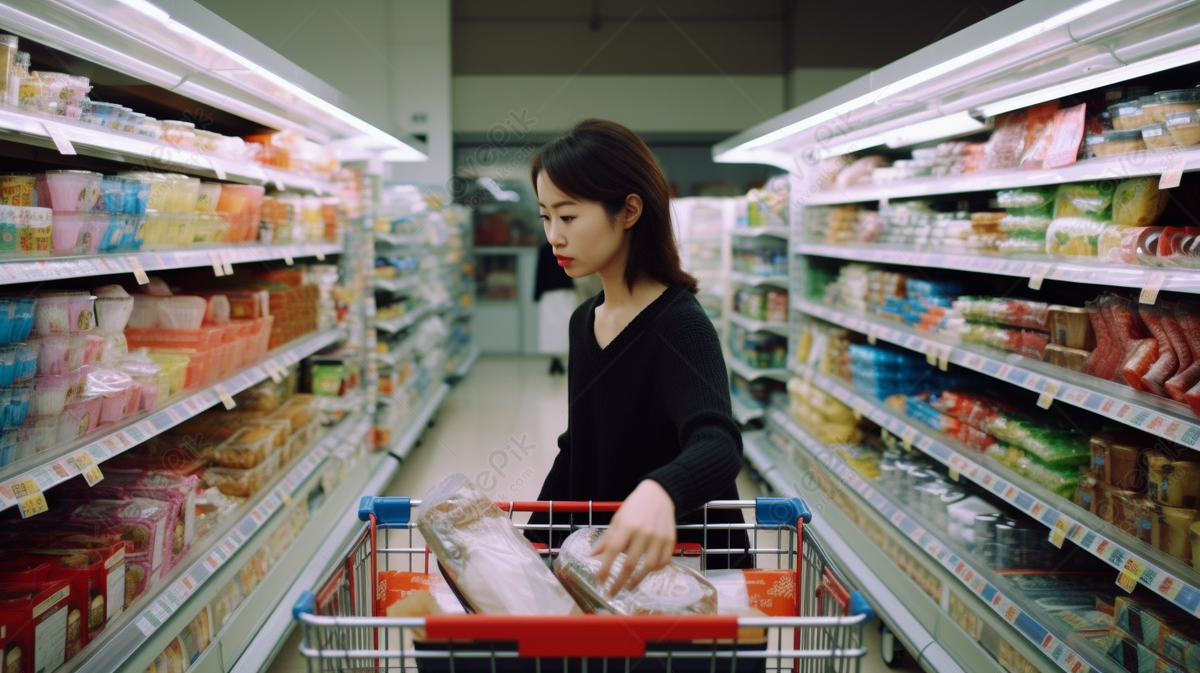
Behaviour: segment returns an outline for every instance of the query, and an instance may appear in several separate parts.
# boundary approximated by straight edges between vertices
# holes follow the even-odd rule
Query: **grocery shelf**
[[[364,441],[369,427],[367,419],[360,414],[344,420],[327,433],[291,470],[278,476],[275,481],[242,509],[243,515],[234,517],[203,545],[197,545],[172,576],[161,580],[161,589],[140,599],[124,615],[119,623],[109,626],[100,638],[67,663],[62,672],[99,673],[120,670],[144,670],[150,661],[171,642],[188,621],[218,593],[231,573],[221,571],[236,558],[247,558],[238,551],[261,545],[264,530],[269,526],[277,513],[288,509],[294,497],[301,497],[320,477],[320,469],[330,455],[339,445]],[[149,658],[147,662],[130,662],[135,658]]]
[[[374,278],[372,282],[375,289],[389,292],[396,294],[410,290],[419,284],[421,278],[415,275],[404,278],[394,278],[390,279],[380,278]]]
[[[1018,633],[1068,673],[1074,673],[1077,661],[1094,669],[1098,667],[1065,641],[1073,639],[1067,630],[1056,626],[1049,628],[1053,621],[1029,612],[1018,604],[1025,602],[1020,592],[1009,586],[982,563],[959,552],[936,533],[934,528],[916,518],[879,490],[781,411],[772,410],[771,421],[795,439],[801,448],[840,480],[896,529],[986,603]],[[1104,657],[1103,653],[1095,652],[1088,655]]]
[[[341,254],[344,248],[338,243],[303,243],[275,245],[251,244],[231,244],[223,246],[194,247],[187,250],[104,254],[55,258],[30,259],[26,258],[0,259],[0,285],[85,278],[143,271],[147,273],[175,269],[213,267],[217,265],[296,259]]]
[[[786,382],[790,377],[789,372],[785,369],[757,369],[742,361],[732,355],[727,355],[726,360],[731,370],[747,380],[750,381],[762,378],[769,378]]]
[[[426,304],[405,313],[404,315],[397,318],[385,320],[375,320],[375,328],[391,333],[398,333],[412,326],[428,315],[432,313],[431,308]]]
[[[287,190],[308,192],[318,195],[323,195],[333,192],[332,183],[316,177],[303,175],[289,171],[263,167],[265,178],[264,183],[280,191]]]
[[[349,552],[346,546],[356,538],[363,525],[357,518],[358,504],[363,496],[383,494],[401,466],[395,458],[385,453],[368,455],[360,461],[309,523],[285,556],[240,608],[225,631],[235,632],[236,620],[245,619],[253,624],[241,632],[254,635],[247,640],[235,662],[223,643],[220,649],[227,663],[218,670],[233,673],[259,673],[265,670],[279,652],[295,625],[290,607],[294,605],[303,591],[311,591],[334,564],[344,561]],[[225,634],[215,634],[226,640]]]
[[[918,198],[928,196],[1008,189],[1089,181],[1160,175],[1166,171],[1169,162],[1181,163],[1185,172],[1200,170],[1200,149],[1171,148],[1162,150],[1140,152],[1131,160],[1134,155],[1086,159],[1064,168],[1049,170],[1023,170],[1019,168],[981,172],[952,176],[917,179],[879,185],[867,185],[816,192],[806,198],[805,206],[832,205],[871,202],[887,199]]]
[[[413,235],[374,231],[373,234],[376,243],[381,243],[389,246],[398,247],[411,245],[417,236]]]
[[[952,363],[1012,384],[1089,411],[1108,419],[1170,440],[1194,449],[1200,449],[1200,422],[1186,405],[1035,360],[974,344],[965,344],[950,337],[919,333],[911,328],[889,321],[803,299],[795,299],[792,308],[812,316],[938,359],[940,364]]]
[[[366,402],[366,394],[357,390],[342,396],[317,396],[314,401],[314,406],[317,410],[328,413],[341,413],[348,414],[364,409]]]
[[[731,400],[733,415],[736,421],[741,425],[745,425],[754,420],[762,418],[764,413],[761,408],[754,407],[744,402],[736,395],[731,395]]]
[[[452,372],[448,378],[452,378],[457,380],[466,376],[479,358],[482,353],[476,344],[472,343],[462,361],[456,369]]]
[[[927,670],[959,673],[964,670],[959,661],[970,662],[975,673],[1003,673],[1003,669],[984,652],[980,645],[959,628],[933,599],[920,590],[897,565],[863,532],[833,505],[819,500],[824,494],[800,490],[799,485],[812,483],[793,461],[759,431],[743,434],[744,456],[752,467],[774,491],[784,496],[805,498],[817,512],[811,523],[805,525],[805,535],[812,535],[818,539],[834,562],[865,596],[875,611],[902,643],[906,651]],[[1015,641],[1018,648],[1024,648],[1023,641]]]
[[[761,226],[759,227],[737,227],[731,230],[731,235],[735,237],[752,237],[769,236],[786,239],[790,236],[790,228],[786,226]]]
[[[931,267],[1023,278],[1041,277],[1042,279],[1087,284],[1141,289],[1151,285],[1160,285],[1160,290],[1200,294],[1200,274],[1196,270],[1180,269],[1158,269],[1118,264],[1088,263],[1087,259],[1049,258],[1044,255],[1013,255],[995,256],[957,253],[926,252],[879,244],[834,244],[800,243],[793,246],[794,253],[860,262],[891,264],[924,268]]]
[[[787,336],[789,329],[789,323],[778,323],[755,320],[735,311],[729,313],[728,318],[730,323],[737,325],[751,332],[770,332]]]
[[[1190,567],[1117,529],[1072,503],[990,461],[975,451],[948,438],[934,438],[938,433],[894,413],[880,400],[860,395],[841,383],[798,362],[792,366],[797,374],[901,439],[906,447],[914,447],[949,468],[951,473],[971,480],[1052,530],[1056,530],[1085,550],[1191,614],[1200,617],[1200,580]]]
[[[774,276],[763,276],[737,272],[733,272],[728,275],[731,281],[744,285],[755,286],[769,285],[783,288],[787,288],[789,284],[788,276],[784,275]]]
[[[413,413],[405,430],[393,445],[388,448],[388,453],[402,461],[409,455],[424,431],[451,389],[449,385],[441,382],[428,396]]]
[[[65,448],[38,454],[39,465],[30,467],[19,462],[0,471],[0,475],[7,473],[0,485],[0,511],[17,504],[14,487],[19,487],[28,493],[45,491],[80,474],[81,458],[86,455],[96,465],[174,427],[179,424],[222,402],[222,397],[231,396],[267,379],[326,347],[345,339],[345,330],[341,327],[301,337],[271,352],[263,361],[203,390],[186,393],[156,411],[140,414],[112,427],[80,444],[66,444]]]

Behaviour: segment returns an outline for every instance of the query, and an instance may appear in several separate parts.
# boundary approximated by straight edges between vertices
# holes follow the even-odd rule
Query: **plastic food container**
[[[42,376],[64,376],[84,366],[85,347],[83,335],[73,335],[53,334],[33,338],[40,347],[37,366],[37,375]]]
[[[104,334],[114,334],[123,331],[128,323],[132,314],[135,301],[134,297],[128,296],[124,297],[97,297],[96,302],[96,313],[100,332]]]
[[[1176,143],[1174,139],[1167,130],[1165,123],[1157,123],[1141,127],[1139,130],[1141,132],[1143,141],[1148,149],[1164,149],[1175,147]]]
[[[1120,103],[1108,108],[1114,129],[1120,131],[1134,130],[1149,124],[1153,121],[1136,101],[1132,102]]]
[[[1103,157],[1121,155],[1147,149],[1140,131],[1136,127],[1130,130],[1120,130],[1108,131],[1101,134],[1091,134],[1086,137],[1087,146],[1098,156]]]
[[[1172,507],[1192,508],[1196,506],[1200,491],[1200,463],[1174,460],[1159,452],[1154,451],[1146,453],[1146,459],[1148,470],[1148,494],[1155,502]]]
[[[164,141],[180,149],[187,150],[191,150],[195,149],[196,134],[195,125],[192,123],[181,121],[164,120],[161,122]]]
[[[248,469],[241,469],[217,467],[212,467],[207,470],[204,475],[205,486],[218,488],[224,495],[247,498],[253,496],[264,487],[278,469],[280,455],[278,451],[273,451],[258,466]]]
[[[70,442],[91,432],[98,428],[102,409],[102,400],[98,397],[92,397],[66,406],[62,414],[57,417],[56,442],[61,443]]]
[[[46,179],[54,209],[60,212],[90,212],[95,208],[100,196],[100,186],[104,175],[95,172],[75,170],[53,170],[46,172]]]
[[[1188,146],[1200,144],[1200,112],[1192,111],[1167,115],[1164,122],[1168,132],[1178,146]]]
[[[195,205],[195,211],[205,213],[215,213],[220,199],[222,188],[221,183],[211,182],[200,182]]]
[[[34,317],[34,333],[41,335],[52,334],[66,334],[70,332],[69,296],[64,293],[42,295],[37,299]]]
[[[85,333],[90,332],[96,327],[95,316],[95,297],[85,292],[70,292],[68,296],[68,306],[70,325],[70,332],[75,333]]]
[[[134,295],[130,317],[127,322],[127,329],[151,329],[159,326],[159,303],[166,298],[146,295]]]
[[[1097,482],[1097,506],[1096,515],[1131,534],[1136,534],[1136,516],[1133,511],[1136,503],[1140,497],[1139,492],[1117,488],[1103,482]]]
[[[158,304],[159,314],[159,323],[163,328],[181,330],[195,330],[200,328],[207,310],[207,302],[203,297],[187,296],[174,296],[161,299]]]
[[[1173,114],[1178,114],[1200,110],[1200,89],[1189,89],[1173,90],[1158,92],[1154,97],[1155,103],[1143,105],[1143,109],[1153,122],[1160,123],[1165,121],[1166,116]]]
[[[1091,324],[1089,311],[1085,308],[1056,305],[1050,305],[1048,309],[1051,338],[1052,343],[1072,349],[1083,350],[1092,350],[1095,346],[1094,332]]]
[[[68,395],[74,378],[70,374],[60,376],[39,376],[34,379],[34,388],[29,412],[36,416],[55,416],[61,414],[66,404]]]
[[[1077,372],[1081,372],[1084,364],[1091,354],[1089,351],[1074,349],[1054,344],[1047,344],[1044,349],[1044,360],[1058,367]]]
[[[229,468],[248,469],[258,466],[279,448],[276,443],[277,432],[273,429],[260,427],[244,427],[223,443],[207,452],[207,458],[215,465]]]
[[[36,179],[32,173],[7,173],[0,175],[0,205],[29,208],[34,206],[34,187]]]
[[[229,214],[230,230],[228,240],[241,242],[257,240],[258,232],[265,192],[265,187],[257,185],[240,185],[224,184],[216,210]]]
[[[1186,563],[1192,561],[1192,547],[1190,537],[1191,528],[1200,515],[1195,509],[1179,508],[1159,505],[1155,509],[1155,515],[1152,522],[1151,544],[1166,553]]]

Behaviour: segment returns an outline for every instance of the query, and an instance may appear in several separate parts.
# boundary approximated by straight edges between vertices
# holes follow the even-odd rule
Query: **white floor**
[[[548,360],[541,358],[515,358],[483,357],[446,399],[433,426],[403,466],[386,494],[418,497],[452,471],[464,473],[494,495],[496,500],[534,500],[557,452],[556,438],[567,426],[567,390],[565,376],[548,376]],[[307,671],[306,661],[297,654],[298,634],[294,634],[270,668],[270,673],[302,673]],[[866,673],[887,671],[878,656],[878,634],[873,625],[867,629],[866,640],[869,651],[861,669]],[[748,499],[760,495],[745,472],[739,482],[740,497]],[[910,658],[906,670],[919,671]]]

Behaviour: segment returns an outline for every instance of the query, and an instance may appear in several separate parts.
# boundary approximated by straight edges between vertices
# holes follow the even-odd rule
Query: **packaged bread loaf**
[[[530,543],[516,529],[506,515],[480,490],[463,475],[454,473],[432,488],[423,499],[417,519],[417,526],[447,574],[474,611],[483,614],[521,614],[566,615],[576,606]]]
[[[604,531],[596,528],[585,528],[572,533],[564,542],[555,563],[555,573],[583,610],[589,613],[632,615],[670,615],[717,614],[717,592],[705,578],[689,568],[673,562],[662,569],[649,573],[635,589],[624,588],[612,597],[608,596],[611,586],[627,561],[626,554],[619,554],[613,563],[608,580],[602,585],[598,578],[602,560],[592,554]]]

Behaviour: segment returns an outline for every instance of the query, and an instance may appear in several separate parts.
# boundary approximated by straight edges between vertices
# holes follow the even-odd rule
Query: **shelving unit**
[[[435,389],[412,415],[407,427],[394,444],[388,448],[388,452],[394,457],[401,461],[405,460],[415,447],[418,440],[425,430],[450,391],[450,385],[442,383]]]
[[[753,367],[734,357],[730,356],[727,359],[727,363],[730,369],[747,380],[755,380],[761,378],[769,378],[785,382],[791,377],[787,369],[758,369]]]
[[[734,282],[744,285],[756,287],[763,286],[774,286],[784,288],[789,287],[789,277],[785,275],[783,276],[760,276],[749,274],[734,272],[730,274],[730,279]]]
[[[1047,302],[1079,294],[1077,285],[1138,290],[1152,287],[1176,293],[1200,294],[1200,275],[1193,270],[1128,266],[1066,257],[963,254],[879,244],[809,242],[803,224],[809,207],[880,203],[929,197],[953,203],[955,195],[973,195],[975,202],[997,190],[1151,176],[1200,172],[1200,148],[1193,147],[1084,160],[1053,170],[997,170],[828,189],[821,161],[858,152],[896,155],[896,150],[933,147],[942,140],[981,140],[997,115],[1053,100],[1067,99],[1122,83],[1170,84],[1169,77],[1146,77],[1200,62],[1200,5],[1173,0],[1054,1],[1021,3],[713,147],[715,161],[770,164],[789,172],[792,264],[789,289],[794,337],[808,316],[921,354],[938,368],[961,367],[1041,395],[1040,404],[1079,407],[1113,422],[1200,450],[1200,421],[1186,406],[1026,358],[821,303],[819,288],[808,287],[810,259],[894,265],[918,275],[924,268],[1031,280],[1028,294]],[[794,374],[948,468],[951,477],[972,482],[1024,514],[1108,564],[1125,587],[1138,585],[1167,599],[1190,615],[1200,618],[1200,575],[1191,567],[968,448],[892,411],[882,402],[800,364],[792,364]],[[792,456],[748,440],[746,456],[777,489],[807,490],[812,481],[793,464],[804,458],[821,466],[911,550],[937,567],[957,592],[986,599],[990,622],[1001,640],[1019,646],[1029,662],[1042,671],[1083,669],[1119,670],[1121,666],[1096,649],[1057,632],[1058,627],[1024,608],[1025,596],[960,557],[953,544],[876,491],[780,411],[767,412],[767,429],[786,427],[798,447]],[[945,643],[940,662],[923,661],[928,670],[996,671],[1000,664],[974,643],[961,644],[961,629],[946,627],[945,602],[902,598],[911,583],[862,536],[844,530],[851,519],[835,502],[825,514],[833,525],[812,524],[820,536],[838,540],[828,545],[881,563],[857,563],[856,581],[897,597],[902,604],[879,612],[899,638],[923,653]],[[1012,280],[1014,290],[1026,295],[1023,281]]]
[[[761,321],[753,319],[736,312],[731,312],[728,318],[730,323],[738,326],[751,332],[759,332],[761,331],[770,332],[787,336],[790,329],[790,325],[786,323],[774,323]]]
[[[1179,269],[1159,269],[1126,265],[1115,265],[1063,259],[1049,259],[1045,256],[990,256],[916,251],[890,246],[865,244],[857,245],[798,243],[792,249],[798,254],[859,262],[867,262],[924,268],[931,267],[1026,278],[1038,276],[1043,279],[1085,284],[1139,289],[1161,283],[1160,290],[1193,293],[1200,293],[1200,275],[1195,270]]]
[[[937,359],[940,364],[955,364],[1046,396],[1048,401],[1060,401],[1092,412],[1109,420],[1156,435],[1195,449],[1200,449],[1200,422],[1186,405],[1024,357],[973,344],[966,344],[948,337],[923,334],[905,326],[805,300],[796,300],[793,306],[806,314]]]
[[[948,467],[953,473],[969,479],[1053,531],[1057,530],[1081,548],[1194,616],[1200,617],[1200,577],[1192,568],[1141,542],[1075,505],[980,455],[975,451],[916,422],[893,413],[882,401],[859,394],[848,386],[797,363],[793,368],[799,376],[840,400],[865,417],[902,439],[906,447],[912,447]]]
[[[21,484],[26,492],[43,492],[80,474],[80,457],[86,455],[97,465],[221,403],[223,394],[230,396],[272,377],[270,372],[294,365],[304,358],[345,338],[345,331],[340,328],[304,337],[274,351],[261,363],[245,369],[217,384],[195,392],[189,392],[158,410],[136,416],[98,435],[88,436],[85,443],[79,446],[68,444],[61,449],[38,455],[36,465],[15,463],[0,470],[5,479],[0,484],[0,511],[16,505],[19,499],[14,496],[14,487]]]
[[[790,232],[789,227],[783,226],[758,226],[754,227],[736,227],[731,230],[731,235],[735,237],[753,237],[768,236],[785,239],[789,238]]]
[[[743,401],[738,396],[734,395],[731,398],[732,409],[735,420],[741,425],[745,425],[755,420],[762,418],[764,414],[763,410],[749,405]]]
[[[209,605],[234,572],[263,542],[265,534],[297,498],[304,497],[320,482],[320,467],[341,444],[362,444],[368,429],[368,421],[360,414],[345,419],[331,430],[296,464],[243,508],[243,515],[232,519],[202,548],[198,548],[181,564],[172,577],[164,578],[161,589],[143,597],[123,615],[120,622],[109,626],[104,635],[80,655],[81,663],[73,669],[82,673],[144,669],[154,658],[203,607]],[[260,612],[276,606],[260,605]],[[244,603],[241,609],[248,612],[251,606]]]
[[[932,561],[991,608],[995,615],[1011,626],[1032,646],[1039,649],[1065,672],[1072,673],[1078,661],[1095,670],[1111,669],[1115,666],[1103,660],[1103,654],[1070,644],[1079,639],[1039,610],[1032,609],[1018,591],[978,559],[966,554],[953,543],[940,536],[935,528],[900,505],[887,494],[878,490],[852,468],[781,412],[776,410],[771,415],[771,422],[791,436],[799,446],[885,521],[899,534],[912,543]]]

